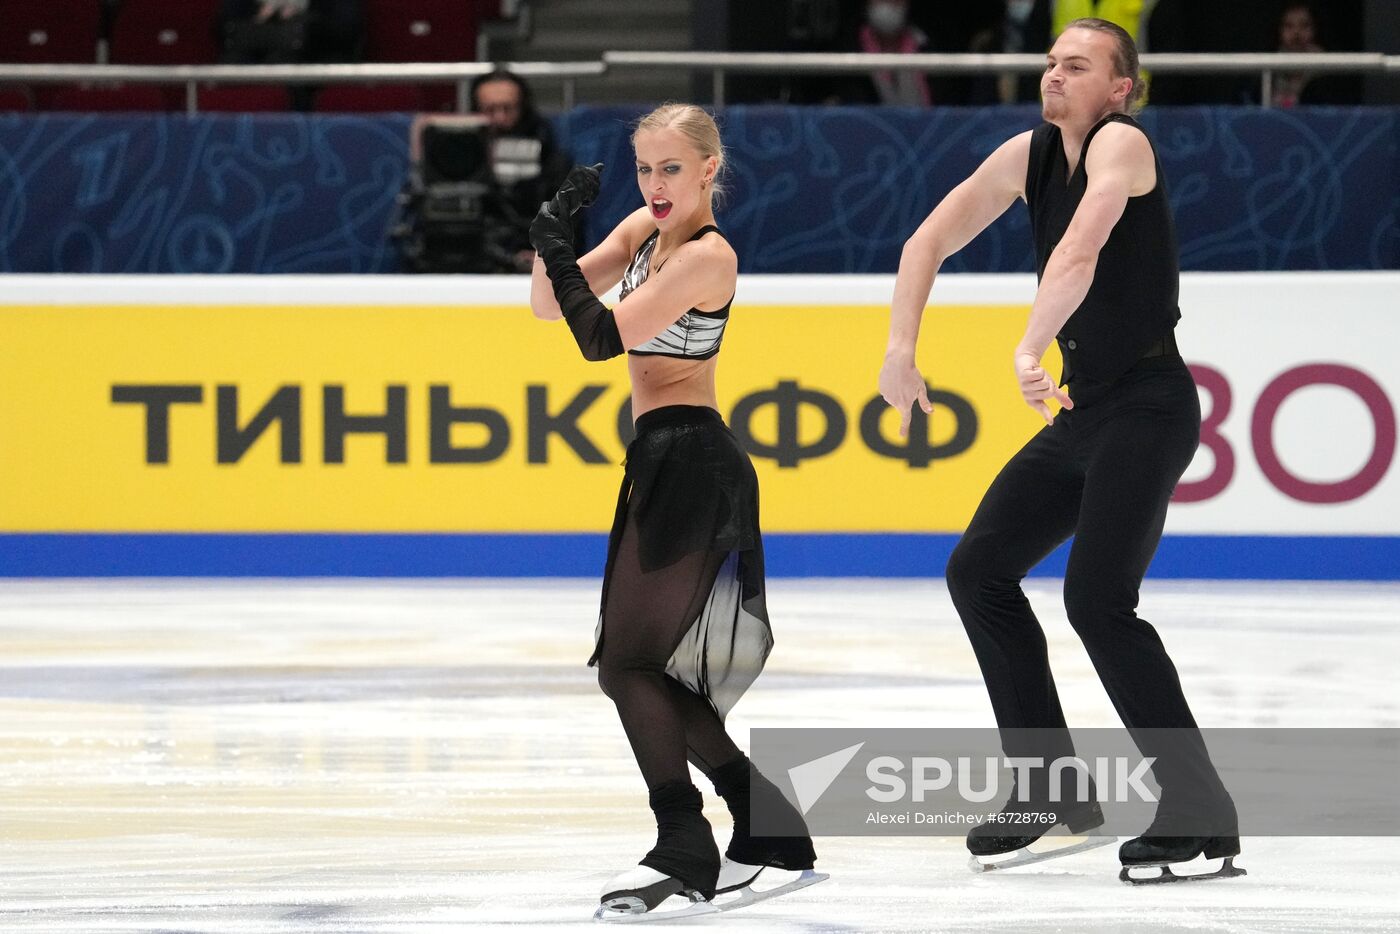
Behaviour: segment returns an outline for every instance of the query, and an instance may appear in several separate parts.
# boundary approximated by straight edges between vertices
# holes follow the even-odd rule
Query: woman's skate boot
[[[637,867],[614,878],[604,887],[595,920],[618,920],[626,916],[652,912],[674,894],[688,900],[687,906],[658,913],[667,916],[685,916],[717,910],[709,902],[714,897],[720,862],[710,825],[703,815],[701,793],[689,782],[674,781],[659,785],[650,792],[649,803],[656,817],[658,829],[657,843]]]
[[[822,881],[829,876],[812,871],[816,857],[810,835],[801,814],[766,777],[753,768],[747,757],[742,757],[712,772],[709,776],[733,817],[734,829],[721,866],[717,887],[718,894],[740,893],[740,900],[724,905],[729,908],[776,896]],[[775,876],[780,877],[778,886],[756,890],[751,887],[762,875],[765,881]],[[764,833],[757,835],[751,830],[756,822]]]

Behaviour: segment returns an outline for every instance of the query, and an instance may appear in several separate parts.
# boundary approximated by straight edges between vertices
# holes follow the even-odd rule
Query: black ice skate
[[[726,802],[734,821],[734,832],[721,865],[717,886],[717,908],[725,911],[737,909],[792,892],[826,880],[830,875],[814,872],[815,852],[803,817],[770,781],[750,765],[745,756],[711,773],[717,791]],[[771,834],[757,837],[751,833],[751,819],[756,813]]]
[[[1116,842],[1117,837],[1105,835],[1087,835],[1104,824],[1104,816],[1097,801],[1052,804],[1018,801],[1015,792],[1003,810],[972,829],[967,836],[967,846],[970,853],[969,868],[975,873],[1009,869],[1079,853]],[[1058,828],[1064,828],[1070,836],[1051,833]],[[1048,836],[1040,847],[1031,848]]]
[[[595,921],[628,922],[672,919],[719,911],[713,903],[719,869],[719,856],[709,824],[701,812],[701,795],[690,782],[673,781],[661,785],[650,792],[650,805],[656,817],[658,829],[657,843],[636,868],[623,873],[605,885],[594,917]],[[682,899],[678,907],[661,909],[673,895]]]
[[[1125,842],[1120,849],[1120,861],[1123,865],[1119,877],[1121,881],[1134,885],[1171,883],[1243,876],[1247,874],[1244,868],[1234,866],[1233,860],[1240,852],[1239,836],[1188,837],[1152,836],[1144,835]],[[1212,871],[1177,874],[1171,866],[1189,863],[1199,858],[1207,860],[1222,859],[1222,864]],[[1148,871],[1156,869],[1156,874],[1134,876],[1132,870]]]
[[[1240,852],[1237,818],[1233,802],[1227,797],[1210,805],[1198,807],[1177,803],[1159,808],[1157,816],[1143,835],[1125,842],[1120,849],[1120,881],[1131,884],[1156,884],[1235,877],[1248,874],[1243,868],[1234,866],[1233,860]],[[1202,868],[1210,869],[1208,863],[1194,863],[1198,860],[1223,860],[1213,871],[1195,871]],[[1173,866],[1189,870],[1180,874],[1172,870]]]

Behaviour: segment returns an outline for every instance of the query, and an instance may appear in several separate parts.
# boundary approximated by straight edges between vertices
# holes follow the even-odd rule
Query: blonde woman
[[[765,868],[804,872],[781,891],[821,880],[811,871],[815,856],[801,817],[751,765],[724,729],[723,718],[760,672],[773,643],[766,610],[756,474],[748,457],[717,411],[715,370],[737,282],[737,254],[714,224],[713,201],[725,154],[711,115],[696,106],[669,104],[642,118],[634,133],[637,181],[646,204],[622,221],[597,248],[576,259],[570,217],[598,194],[599,168],[575,167],[554,199],[542,206],[530,230],[537,252],[530,299],[537,318],[565,319],[586,360],[605,360],[627,352],[636,435],[630,446],[610,539],[594,656],[602,689],[614,703],[646,784],[658,828],[657,843],[636,868],[612,880],[603,892],[597,917],[606,919],[653,910],[672,894],[690,899],[683,913],[712,910],[716,893],[741,892],[735,903],[759,897],[749,886]],[[734,816],[734,831],[723,866],[686,761],[705,772]],[[782,836],[753,836],[749,831],[750,805],[781,819]],[[621,299],[611,310],[595,297],[621,281]]]

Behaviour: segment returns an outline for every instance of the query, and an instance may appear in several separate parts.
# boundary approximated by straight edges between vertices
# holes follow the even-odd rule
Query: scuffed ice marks
[[[203,934],[415,934],[584,930],[602,884],[655,840],[644,789],[613,709],[586,666],[598,601],[597,581],[448,581],[421,583],[342,581],[9,581],[0,587],[0,874],[0,927],[6,934],[192,932]],[[1400,843],[1388,838],[1248,838],[1249,878],[1148,893],[1119,884],[1111,847],[1067,857],[1050,869],[993,879],[971,876],[959,838],[823,838],[817,867],[834,875],[828,884],[715,923],[714,931],[1018,934],[1237,934],[1254,931],[1359,934],[1393,932],[1400,909],[1391,881]],[[1149,581],[1142,598],[1177,665],[1202,726],[1395,726],[1394,660],[1400,647],[1400,585]],[[989,726],[986,688],[941,580],[775,580],[768,591],[779,642],[767,672],[731,715],[730,728],[743,737],[754,727]],[[1043,623],[1067,716],[1074,725],[1108,726],[1117,718],[1064,612],[1060,581],[1031,579],[1026,592]],[[729,821],[721,805],[708,811],[722,845]]]

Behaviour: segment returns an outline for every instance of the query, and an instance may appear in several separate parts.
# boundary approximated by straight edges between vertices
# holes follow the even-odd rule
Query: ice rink
[[[352,932],[589,929],[600,885],[643,855],[654,837],[644,789],[610,705],[586,667],[598,601],[594,581],[319,582],[12,581],[0,583],[0,793],[3,797],[0,929],[17,932]],[[628,930],[1067,932],[1375,932],[1400,930],[1400,840],[1245,838],[1241,860],[1247,878],[1181,886],[1131,887],[1118,883],[1115,849],[1105,848],[1001,875],[972,876],[959,838],[819,838],[821,886],[735,914]],[[1211,583],[1149,581],[1140,607],[1172,651],[1201,726],[1400,726],[1400,584]],[[766,673],[729,720],[739,737],[755,726],[991,726],[991,711],[970,649],[940,581],[772,580],[769,594],[777,644]],[[1062,700],[1073,726],[1116,726],[1117,720],[1061,610],[1058,581],[1033,580],[1027,588],[1046,626]],[[729,826],[722,806],[707,808],[723,843]]]

